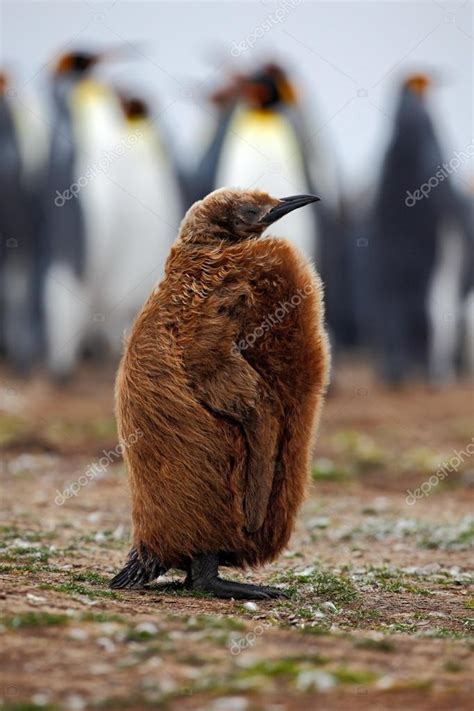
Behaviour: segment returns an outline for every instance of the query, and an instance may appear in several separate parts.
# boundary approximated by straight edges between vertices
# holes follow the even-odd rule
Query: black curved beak
[[[294,195],[296,196],[285,197],[280,199],[279,203],[261,218],[260,222],[261,224],[270,225],[292,211],[311,203],[319,201],[321,197],[314,195]]]

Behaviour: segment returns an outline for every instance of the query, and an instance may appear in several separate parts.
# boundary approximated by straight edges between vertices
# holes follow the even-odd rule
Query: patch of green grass
[[[375,625],[379,622],[380,614],[378,610],[374,609],[366,609],[361,607],[356,609],[346,610],[345,615],[351,623],[351,627],[357,628],[363,625]]]
[[[416,447],[404,452],[402,456],[397,461],[398,468],[403,471],[407,471],[421,475],[433,475],[448,457],[442,453],[430,449],[426,447]],[[433,492],[437,487],[434,487],[431,491]]]
[[[376,568],[373,567],[368,569],[367,574],[364,578],[364,582],[370,584],[375,583],[376,588],[385,592],[402,593],[408,592],[415,594],[428,596],[433,594],[433,592],[417,585],[408,580],[406,574],[395,569],[380,567],[382,568]]]
[[[75,441],[90,440],[94,441],[101,440],[110,440],[117,437],[115,418],[106,417],[82,422],[54,421],[46,428],[46,434],[49,439],[54,442]],[[119,456],[116,461],[119,461]]]
[[[469,641],[471,638],[469,627],[465,631],[439,627],[421,627],[414,622],[396,622],[394,623],[379,625],[377,629],[387,634],[395,634],[399,633],[411,635],[419,637],[424,637],[444,639],[463,640]],[[413,614],[414,620],[419,620],[426,619],[426,616]]]
[[[469,550],[474,544],[474,516],[466,516],[456,524],[432,525],[426,528],[422,533],[419,540],[419,546],[430,549],[455,550]]]
[[[16,538],[20,536],[18,529],[14,526],[0,526],[0,541],[3,545],[3,542],[12,539]]]
[[[239,677],[249,678],[254,676],[263,677],[278,677],[295,678],[299,673],[303,665],[319,666],[327,664],[329,660],[325,657],[316,654],[309,656],[285,657],[274,660],[259,660],[250,666],[245,668],[238,672]]]
[[[11,573],[23,574],[27,573],[36,574],[42,574],[47,572],[52,573],[64,573],[63,569],[57,566],[49,565],[39,562],[38,563],[22,562],[21,564],[13,563],[9,565],[0,564],[0,573]]]
[[[290,590],[297,590],[302,587],[306,593],[306,588],[310,588],[313,593],[325,601],[329,601],[335,603],[348,603],[354,601],[358,596],[358,592],[351,580],[346,575],[337,575],[328,571],[318,570],[300,573],[293,571],[286,571],[275,576],[275,582],[291,584]]]
[[[46,539],[49,540],[55,537],[55,531],[49,531],[21,530],[14,526],[2,526],[0,529],[0,542],[3,546],[4,542],[5,542],[19,538],[24,541],[33,542],[39,542]]]
[[[39,585],[39,589],[50,590],[71,594],[81,595],[93,598],[98,597],[114,599],[120,599],[121,595],[107,588],[109,578],[93,571],[83,571],[78,573],[68,573],[66,581],[60,582],[55,582],[43,583]],[[82,583],[88,583],[92,586],[90,588]]]
[[[361,639],[356,639],[354,642],[354,646],[357,648],[386,652],[390,652],[394,651],[395,647],[391,641],[384,638],[384,639],[363,638]]]
[[[390,634],[397,633],[410,634],[412,635],[418,633],[421,629],[414,623],[401,623],[397,622],[384,625],[382,625],[382,630]]]
[[[124,547],[124,541],[119,539],[114,539],[114,532],[111,530],[106,530],[101,532],[101,536],[99,539],[96,534],[88,534],[75,538],[69,546],[64,550],[67,552],[71,551],[84,550],[84,544],[92,544],[96,547],[110,549],[122,550]]]
[[[84,612],[79,616],[79,621],[83,622],[102,623],[126,623],[127,619],[120,615],[111,613],[101,612]]]
[[[152,632],[145,630],[138,630],[135,628],[129,628],[126,633],[125,640],[127,642],[133,641],[134,642],[146,642],[152,639],[156,639],[156,634]]]
[[[285,679],[290,682],[297,682],[300,674],[327,665],[330,660],[322,655],[312,655],[292,657],[286,657],[275,660],[260,660],[249,666],[238,671],[230,681],[231,685],[239,687],[239,683],[254,679],[265,678]],[[378,679],[377,675],[369,670],[344,667],[337,667],[333,669],[326,669],[327,673],[333,677],[338,682],[342,684],[368,684]]]
[[[191,616],[186,619],[185,623],[188,628],[197,630],[212,629],[226,631],[239,631],[244,632],[246,629],[246,625],[242,621],[230,616],[220,616],[200,614],[195,616]]]
[[[320,458],[314,461],[311,471],[311,474],[313,481],[344,481],[350,479],[352,476],[351,472],[347,469],[335,464],[332,460],[325,458]]]
[[[13,616],[0,618],[0,623],[9,629],[16,629],[51,626],[61,626],[69,623],[70,619],[67,615],[61,614],[55,614],[42,611],[29,611],[31,612],[20,613]]]
[[[461,663],[456,660],[446,660],[443,666],[444,670],[447,672],[452,673],[456,673],[462,671],[464,667]]]
[[[338,432],[334,438],[334,445],[340,452],[348,458],[354,468],[356,473],[362,473],[372,469],[382,468],[386,463],[387,459],[387,454],[377,445],[373,439],[366,434],[351,430]]]
[[[310,583],[313,587],[315,594],[327,601],[342,603],[348,603],[353,601],[358,597],[358,593],[351,580],[347,577],[333,574],[329,572],[317,571],[311,578]]]
[[[100,598],[121,599],[121,595],[112,590],[104,589],[93,589],[80,584],[71,579],[62,583],[44,583],[38,586],[40,589],[47,590],[52,590],[73,595],[77,595],[86,596],[91,598],[102,597]]]
[[[341,667],[331,671],[331,672],[341,684],[368,684],[373,682],[377,679],[377,675],[373,672],[369,670],[353,669],[345,667]]]
[[[53,550],[46,546],[36,547],[22,547],[12,546],[0,552],[0,558],[5,561],[15,562],[19,560],[26,560],[26,562],[36,562],[47,563],[52,555],[57,555],[58,552]]]
[[[93,585],[107,586],[109,581],[108,577],[93,571],[84,571],[80,573],[74,573],[70,576],[74,582],[87,582]]]
[[[300,629],[302,633],[307,635],[322,636],[326,636],[331,634],[330,629],[330,623],[319,622],[319,623],[312,625],[305,625],[302,627]]]
[[[27,430],[28,426],[27,422],[21,418],[10,414],[0,413],[0,447],[8,444],[12,442],[20,436]]]

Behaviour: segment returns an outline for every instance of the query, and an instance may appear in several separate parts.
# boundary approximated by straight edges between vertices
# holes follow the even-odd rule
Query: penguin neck
[[[251,119],[263,121],[271,120],[275,115],[279,113],[278,105],[275,104],[273,105],[257,107],[243,107],[242,111],[245,115]]]
[[[153,125],[149,118],[145,116],[136,116],[132,117],[126,117],[126,126],[128,133],[133,134],[144,135],[142,136],[152,137],[154,133]]]

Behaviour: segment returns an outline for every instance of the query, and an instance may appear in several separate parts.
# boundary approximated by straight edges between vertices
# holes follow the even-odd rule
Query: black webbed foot
[[[212,580],[208,580],[203,583],[193,584],[191,588],[211,593],[217,597],[222,599],[255,600],[265,600],[283,597],[287,597],[286,593],[282,590],[270,587],[241,583],[216,577]]]
[[[186,580],[186,586],[191,589],[209,593],[219,598],[225,599],[254,600],[265,600],[283,597],[288,597],[284,590],[267,586],[260,586],[222,579],[218,574],[218,557],[215,555],[201,555],[191,563]]]

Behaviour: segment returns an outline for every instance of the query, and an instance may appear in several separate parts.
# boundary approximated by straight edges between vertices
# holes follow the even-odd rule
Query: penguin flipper
[[[245,440],[248,454],[246,464],[246,482],[242,500],[245,517],[245,530],[249,533],[254,533],[262,526],[266,515],[274,480],[281,426],[281,405],[276,395],[240,353],[235,351],[235,344],[226,342],[221,337],[221,348],[220,355],[227,350],[227,359],[221,358],[214,370],[215,376],[210,376],[203,382],[194,382],[192,386],[199,404],[215,417],[237,424]],[[195,341],[194,347],[198,348],[199,344]]]
[[[108,586],[113,589],[130,588],[140,588],[164,574],[167,570],[153,554],[141,547],[140,552],[135,548],[132,548],[128,557],[127,563],[123,569],[116,575],[112,579]]]

